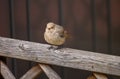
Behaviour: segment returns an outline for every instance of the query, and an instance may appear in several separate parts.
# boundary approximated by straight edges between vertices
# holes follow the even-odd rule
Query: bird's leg
[[[53,45],[49,45],[51,46],[47,48],[50,49],[48,50],[53,49]]]
[[[47,49],[51,50],[49,49],[54,49],[54,50],[58,48],[58,46],[50,45],[51,46]]]
[[[49,45],[51,46],[47,48],[50,50],[51,49],[57,50],[60,49],[64,47],[63,45],[56,46],[54,45]]]
[[[64,45],[60,45],[56,48],[59,49],[60,49],[64,47]]]

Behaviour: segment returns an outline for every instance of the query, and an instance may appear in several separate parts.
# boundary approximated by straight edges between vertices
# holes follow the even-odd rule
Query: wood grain
[[[39,64],[39,65],[44,72],[48,77],[50,79],[62,79],[60,77],[50,66],[42,64]]]
[[[1,61],[0,62],[0,72],[4,79],[16,79],[12,73],[6,65]]]
[[[82,69],[85,70],[98,72],[103,73],[114,75],[120,76],[120,58],[119,56],[115,56],[104,54],[97,53],[93,52],[80,50],[68,48],[64,48],[57,50],[49,50],[48,48],[50,45],[43,44],[31,42],[19,40],[13,39],[8,38],[0,37],[0,56],[10,57],[15,58],[26,60],[33,61],[41,63],[43,63],[57,65],[61,66],[74,68],[78,69]]]
[[[27,74],[25,74],[19,79],[34,79],[43,71],[41,69],[38,65],[33,67],[28,71],[25,73]]]

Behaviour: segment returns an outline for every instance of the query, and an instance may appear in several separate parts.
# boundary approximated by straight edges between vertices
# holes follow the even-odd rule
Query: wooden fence
[[[53,65],[57,65],[60,66],[73,68],[86,70],[94,72],[96,72],[113,75],[120,76],[120,57],[118,56],[109,55],[105,54],[102,54],[94,52],[80,50],[68,48],[64,48],[56,50],[52,49],[47,49],[51,46],[50,45],[38,43],[25,41],[21,40],[12,39],[3,37],[0,37],[0,56],[15,58],[23,60],[33,61],[38,63],[39,64],[33,67],[20,78],[21,79],[33,79],[42,72],[43,72],[47,75],[49,79],[61,79],[59,75],[49,66],[49,64]],[[0,68],[2,76],[6,79],[15,79],[14,75],[13,75],[9,69],[5,64],[4,62],[0,61]],[[102,77],[101,79],[103,79]]]

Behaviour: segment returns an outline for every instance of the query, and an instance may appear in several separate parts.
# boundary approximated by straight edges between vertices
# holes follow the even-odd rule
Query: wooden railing
[[[52,49],[47,49],[51,46],[50,45],[37,43],[33,42],[31,42],[20,40],[12,39],[8,38],[0,37],[0,56],[15,58],[23,60],[27,60],[31,61],[38,62],[38,65],[35,66],[30,69],[27,73],[23,75],[20,79],[32,79],[42,72],[43,72],[47,75],[49,79],[61,79],[59,75],[49,66],[49,64],[56,65],[60,66],[73,68],[86,70],[94,72],[96,72],[113,75],[120,76],[120,58],[119,56],[115,56],[104,54],[103,54],[92,52],[80,50],[68,48],[64,48],[56,50]],[[1,72],[2,76],[6,79],[15,79],[14,75],[11,72],[5,64],[1,61],[0,62]]]

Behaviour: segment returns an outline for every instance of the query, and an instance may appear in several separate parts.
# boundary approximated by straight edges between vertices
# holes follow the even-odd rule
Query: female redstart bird
[[[65,43],[66,39],[68,36],[67,31],[65,31],[63,27],[52,22],[49,22],[47,25],[46,30],[45,28],[44,38],[46,42],[52,45],[59,46],[63,45]]]

